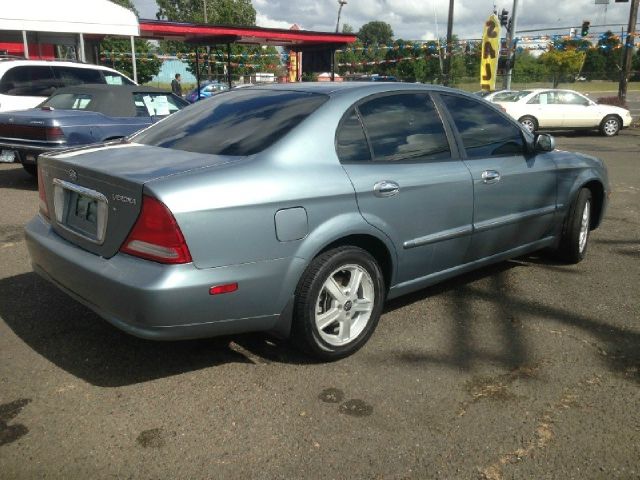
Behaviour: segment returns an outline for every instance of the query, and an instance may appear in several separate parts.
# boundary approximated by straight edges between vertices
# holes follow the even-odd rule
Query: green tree
[[[357,35],[361,42],[366,45],[377,45],[382,44],[386,45],[392,43],[394,34],[391,27],[388,23],[380,21],[372,21],[362,26]]]
[[[553,85],[555,89],[559,85],[560,81],[565,80],[569,75],[573,76],[579,72],[584,61],[585,56],[585,52],[574,50],[560,50],[552,48],[540,56],[540,61],[546,68],[548,73],[553,74]]]
[[[517,52],[513,72],[513,81],[518,83],[537,82],[544,80],[547,73],[544,65],[534,57],[528,51],[524,51],[518,54]]]
[[[104,65],[116,69],[133,79],[133,68],[131,56],[131,44],[129,38],[115,37],[105,37],[100,43],[100,62]],[[162,62],[152,51],[151,45],[148,41],[141,39],[136,39],[134,42],[136,55],[136,66],[138,79],[138,83],[143,84],[149,82],[160,70]],[[111,0],[112,2],[129,9],[138,16],[138,12],[130,0]]]
[[[342,33],[353,33],[354,31],[354,27],[351,25],[347,23],[344,23],[342,29]]]
[[[622,61],[623,49],[621,43],[620,38],[611,31],[606,31],[601,37],[597,45],[598,51],[602,54],[605,63],[604,70],[604,78],[611,80],[619,80],[622,67]]]
[[[250,0],[204,0],[206,3],[207,21],[206,23],[224,25],[238,25],[251,26],[255,25],[256,19],[256,12]],[[181,22],[186,22],[205,23],[204,15],[204,3],[200,0],[157,0],[156,2],[159,8],[156,14],[157,19],[164,19]]]
[[[279,55],[275,47],[247,46],[231,44],[231,61],[234,74],[243,75],[255,72],[270,72],[274,73],[282,69]],[[256,12],[250,0],[206,0],[207,24],[255,26],[256,21]],[[165,19],[173,21],[204,23],[204,5],[202,1],[186,0],[157,0],[159,9],[155,16],[159,19]],[[203,57],[200,62],[200,74],[204,78],[210,75],[222,79],[227,61],[227,50],[225,45],[212,45],[207,56],[205,48],[199,48],[199,52]],[[196,74],[195,45],[178,42],[162,42],[162,49],[169,53],[181,56],[187,64],[187,68],[191,73]]]

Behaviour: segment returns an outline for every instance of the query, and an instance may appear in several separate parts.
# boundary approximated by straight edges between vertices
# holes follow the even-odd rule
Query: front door
[[[464,147],[466,163],[473,177],[474,191],[474,214],[473,223],[474,231],[471,250],[473,259],[481,259],[505,252],[518,247],[531,244],[552,234],[556,209],[556,165],[549,154],[530,154],[526,152],[526,144],[521,129],[513,122],[494,109],[474,100],[452,95],[441,95],[442,99],[453,119]]]
[[[338,155],[355,189],[359,208],[366,221],[388,235],[395,245],[398,256],[397,282],[404,283],[464,263],[470,243],[473,204],[472,183],[470,173],[457,154],[454,141],[450,142],[439,114],[430,96],[424,92],[378,95],[361,102],[345,116],[337,134],[337,147]]]

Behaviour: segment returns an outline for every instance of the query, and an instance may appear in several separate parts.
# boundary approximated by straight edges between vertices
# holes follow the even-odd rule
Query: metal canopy
[[[139,19],[140,36],[148,38],[190,42],[203,44],[209,38],[213,38],[218,43],[235,43],[246,44],[275,45],[291,47],[318,46],[322,45],[334,47],[356,42],[356,35],[348,34],[267,28],[257,27],[245,27],[171,22],[167,21]]]

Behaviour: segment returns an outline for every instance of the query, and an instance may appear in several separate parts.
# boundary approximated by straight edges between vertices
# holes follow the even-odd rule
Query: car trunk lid
[[[66,150],[55,154],[44,154],[39,157],[39,167],[53,229],[62,237],[88,251],[107,258],[117,253],[133,226],[139,214],[142,203],[144,184],[151,181],[197,169],[228,163],[238,158],[199,154],[129,143],[119,143]]]

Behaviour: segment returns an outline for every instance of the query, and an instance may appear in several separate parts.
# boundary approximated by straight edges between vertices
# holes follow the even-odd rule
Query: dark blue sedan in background
[[[0,114],[0,163],[21,163],[28,173],[35,175],[37,157],[42,152],[112,140],[127,136],[189,105],[186,101],[167,91],[151,87],[138,86],[92,85],[81,85],[59,89],[37,108],[21,111],[4,112]]]

